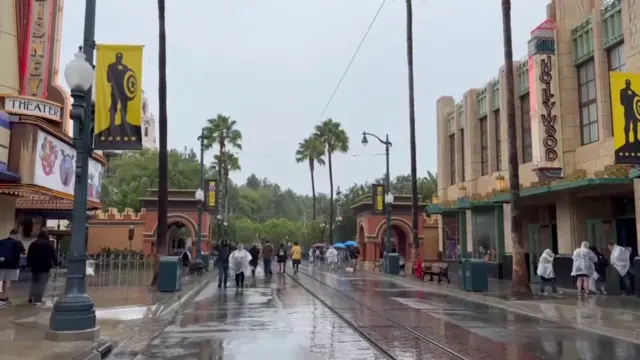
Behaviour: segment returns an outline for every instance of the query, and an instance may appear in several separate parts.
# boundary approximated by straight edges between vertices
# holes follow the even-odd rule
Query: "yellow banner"
[[[139,45],[109,45],[99,44],[96,51],[95,106],[95,117],[94,148],[101,150],[140,150],[142,146],[141,118],[142,114],[142,99],[141,88],[142,80],[143,46]]]

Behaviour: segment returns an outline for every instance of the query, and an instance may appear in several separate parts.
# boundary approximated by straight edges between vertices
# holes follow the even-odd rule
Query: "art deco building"
[[[640,205],[640,186],[628,166],[615,165],[609,81],[609,71],[640,72],[640,3],[633,1],[555,0],[547,5],[547,17],[532,31],[526,56],[514,63],[516,111],[516,137],[521,189],[523,228],[519,236],[524,238],[531,279],[536,281],[535,270],[540,253],[548,248],[559,254],[555,263],[558,282],[571,286],[571,253],[583,241],[588,241],[607,255],[607,242],[612,241],[632,248],[632,258],[638,255],[636,211]],[[480,86],[469,88],[460,99],[443,95],[437,102],[438,146],[438,199],[430,208],[431,212],[440,214],[440,249],[443,259],[457,266],[457,256],[489,260],[491,276],[509,279],[512,272],[512,251],[509,196],[505,191],[508,187],[508,161],[505,71],[500,67],[496,76]]]

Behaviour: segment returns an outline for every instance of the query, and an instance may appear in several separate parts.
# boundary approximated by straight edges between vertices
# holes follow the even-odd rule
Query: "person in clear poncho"
[[[540,287],[540,293],[545,295],[545,288],[547,284],[550,284],[552,288],[552,292],[557,294],[561,292],[557,290],[555,282],[556,282],[554,269],[553,262],[555,255],[550,249],[546,249],[542,254],[538,262],[537,273],[541,280]]]
[[[622,278],[625,292],[627,295],[631,295],[633,290],[631,282],[630,263],[630,252],[628,249],[618,245],[612,242],[608,244],[608,247],[611,252],[610,263],[617,271]]]
[[[329,270],[333,270],[336,268],[338,261],[338,253],[336,249],[332,246],[326,251],[325,257],[326,255],[326,260],[329,265]]]
[[[252,258],[249,252],[245,250],[243,244],[238,244],[237,249],[232,252],[229,258],[229,261],[231,269],[235,274],[236,289],[242,289],[244,286],[245,278],[245,274],[248,274],[251,269],[249,264]]]
[[[581,247],[576,249],[573,253],[572,257],[573,261],[573,264],[571,276],[576,277],[576,285],[579,296],[583,295],[589,291],[589,278],[593,276],[595,269],[594,263],[597,262],[597,257],[590,249],[589,243],[585,241],[586,242],[582,242]]]

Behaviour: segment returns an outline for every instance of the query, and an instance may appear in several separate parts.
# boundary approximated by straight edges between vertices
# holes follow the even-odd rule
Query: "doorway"
[[[535,283],[539,283],[539,279],[537,275],[537,266],[541,255],[544,250],[549,249],[555,254],[558,255],[557,226],[556,222],[547,225],[533,224],[528,224],[529,254],[529,272],[530,282]]]
[[[631,248],[631,259],[634,259],[638,254],[637,237],[637,233],[635,217],[624,217],[622,218],[618,218],[615,220],[616,232],[616,241],[619,246]]]

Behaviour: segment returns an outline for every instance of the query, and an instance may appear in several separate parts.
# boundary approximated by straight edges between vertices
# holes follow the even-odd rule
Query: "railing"
[[[148,286],[151,282],[153,276],[154,266],[154,261],[153,256],[148,256],[137,254],[99,254],[97,255],[90,255],[87,260],[87,274],[85,279],[87,287],[123,287]],[[59,265],[56,276],[60,278],[66,276],[67,266],[68,263],[64,254],[60,254]]]

